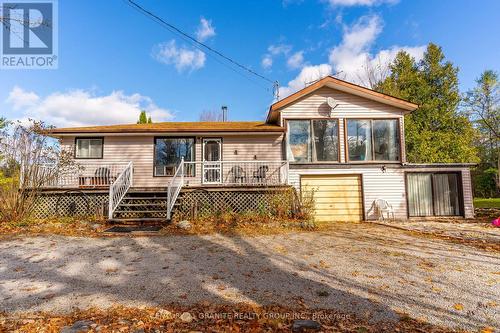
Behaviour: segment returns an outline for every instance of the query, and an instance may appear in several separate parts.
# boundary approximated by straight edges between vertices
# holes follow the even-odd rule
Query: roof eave
[[[405,111],[405,113],[409,113],[418,109],[419,105],[396,97],[381,93],[372,90],[352,83],[328,76],[309,86],[298,91],[271,105],[265,122],[269,122],[271,118],[271,114],[278,111],[301,98],[313,92],[322,87],[327,86],[331,88],[374,100],[381,103],[391,105]]]
[[[213,133],[244,134],[250,134],[257,133],[264,134],[283,133],[284,129],[280,128],[275,130],[245,130],[245,129],[226,131],[228,130],[179,130],[175,131],[167,130],[145,131],[130,131],[132,130],[124,131],[82,131],[84,130],[76,131],[59,131],[44,132],[43,134],[48,136],[55,137],[67,136],[82,135],[96,135],[100,136],[105,135],[150,135],[173,134],[171,135],[188,133],[191,134],[209,134]]]

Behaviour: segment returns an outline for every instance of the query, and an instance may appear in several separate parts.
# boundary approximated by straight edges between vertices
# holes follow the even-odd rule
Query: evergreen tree
[[[449,61],[445,61],[445,57],[440,47],[434,44],[429,44],[422,60],[417,63],[408,53],[401,51],[390,65],[390,75],[374,88],[378,91],[413,102],[419,105],[418,109],[405,117],[405,133],[407,158],[409,162],[418,163],[427,163],[478,162],[477,151],[473,144],[476,132],[468,118],[464,115],[458,112],[460,97],[457,74],[459,70]]]
[[[139,116],[139,121],[138,119],[137,124],[141,124],[152,123],[152,120],[150,116],[148,117],[145,110],[141,111],[141,112]]]

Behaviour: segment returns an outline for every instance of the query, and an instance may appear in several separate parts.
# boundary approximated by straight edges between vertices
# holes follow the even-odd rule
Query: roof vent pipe
[[[222,121],[225,122],[227,121],[227,106],[223,106],[221,107],[222,113]]]

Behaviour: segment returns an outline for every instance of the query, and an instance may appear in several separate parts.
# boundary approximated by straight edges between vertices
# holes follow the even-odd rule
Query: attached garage
[[[361,175],[303,175],[300,177],[301,189],[301,195],[304,197],[313,195],[314,201],[315,220],[318,222],[326,222],[343,221],[358,222],[363,220],[363,196]]]

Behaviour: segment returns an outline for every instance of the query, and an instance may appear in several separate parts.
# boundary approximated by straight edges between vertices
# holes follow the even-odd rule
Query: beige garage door
[[[309,196],[313,193],[314,202],[315,220],[319,222],[348,221],[363,221],[362,192],[361,178],[360,175],[329,175],[313,176],[305,175],[301,177],[301,192],[303,196]]]

